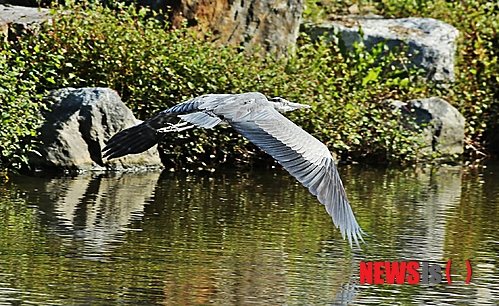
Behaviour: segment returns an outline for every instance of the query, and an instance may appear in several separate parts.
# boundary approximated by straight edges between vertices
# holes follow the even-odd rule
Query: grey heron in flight
[[[330,151],[324,144],[279,113],[311,107],[303,104],[293,103],[279,97],[267,99],[263,94],[256,92],[239,94],[207,94],[189,100],[162,111],[151,118],[139,124],[126,129],[114,135],[103,150],[104,156],[110,159],[142,152],[157,144],[167,132],[178,132],[195,127],[212,128],[222,122],[228,123],[235,130],[277,160],[283,167],[309,190],[325,207],[336,227],[340,229],[343,238],[347,237],[352,246],[352,238],[359,247],[359,239],[363,241],[362,234],[364,233],[358,224],[348,201],[347,196]]]

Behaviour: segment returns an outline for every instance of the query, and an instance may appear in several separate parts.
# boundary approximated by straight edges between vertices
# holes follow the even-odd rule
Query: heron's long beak
[[[288,102],[286,105],[285,109],[283,110],[284,112],[291,111],[304,108],[311,108],[311,106],[310,105],[297,103],[292,102]]]
[[[289,102],[288,106],[289,106],[295,109],[307,108],[311,108],[311,106],[306,104],[297,103],[291,102]]]

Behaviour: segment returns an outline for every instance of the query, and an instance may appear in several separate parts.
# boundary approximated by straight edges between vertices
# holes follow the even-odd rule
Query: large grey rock
[[[9,37],[13,40],[13,35],[19,34],[24,31],[29,30],[36,33],[39,29],[40,24],[50,20],[50,10],[42,8],[26,7],[21,6],[5,5],[0,4],[0,30],[4,37]],[[13,33],[9,33],[9,24],[13,30]]]
[[[329,40],[337,41],[339,36],[348,49],[356,42],[360,42],[359,26],[363,33],[362,41],[368,50],[381,42],[385,42],[389,48],[400,46],[404,43],[408,45],[408,54],[412,55],[411,60],[416,67],[424,69],[427,73],[427,79],[441,82],[454,81],[455,77],[454,70],[454,56],[456,49],[456,40],[459,34],[458,30],[449,24],[430,18],[417,18],[383,19],[375,16],[372,18],[346,17],[316,25],[304,25],[304,29],[315,39],[327,33]]]
[[[454,107],[446,101],[440,98],[433,97],[431,98],[411,100],[405,104],[400,101],[390,101],[393,108],[404,116],[414,119],[422,134],[423,141],[427,145],[423,148],[423,152],[437,152],[446,155],[463,154],[465,117]]]
[[[50,110],[43,112],[45,122],[41,129],[41,139],[43,144],[38,150],[38,154],[32,153],[29,157],[30,165],[36,169],[43,169],[52,168],[70,170],[134,169],[155,168],[161,167],[162,165],[156,146],[143,153],[131,155],[109,161],[103,161],[101,151],[108,139],[116,133],[139,122],[120,99],[116,92],[108,88],[66,88],[52,91],[45,99],[51,103]]]
[[[178,26],[184,18],[192,25],[198,25],[201,32],[209,31],[213,33],[212,39],[217,40],[224,44],[243,46],[247,48],[259,47],[268,52],[276,52],[283,55],[294,49],[299,30],[304,2],[303,0],[244,0],[222,1],[200,0],[168,0],[159,2],[156,7],[166,10],[170,6],[173,23]]]

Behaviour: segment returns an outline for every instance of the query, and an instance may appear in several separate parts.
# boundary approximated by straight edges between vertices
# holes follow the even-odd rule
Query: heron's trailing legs
[[[161,128],[156,131],[156,133],[162,133],[175,132],[179,132],[190,129],[195,127],[195,125],[187,125],[190,123],[186,122],[183,122],[175,124],[168,123],[168,126]]]

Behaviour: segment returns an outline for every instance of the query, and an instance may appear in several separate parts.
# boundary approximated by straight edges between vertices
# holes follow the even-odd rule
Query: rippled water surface
[[[324,208],[308,191],[282,170],[220,171],[209,173],[90,174],[74,177],[39,177],[11,176],[10,181],[0,186],[0,304],[15,305],[35,304],[52,305],[162,305],[248,305],[252,304],[285,305],[347,305],[499,305],[499,164],[489,163],[486,168],[442,167],[438,169],[366,169],[342,167],[340,171],[357,219],[366,232],[368,245],[352,249],[335,228]],[[361,261],[409,261],[427,261],[444,266],[452,259],[452,284],[447,283],[444,270],[441,284],[359,285],[359,265]],[[473,271],[471,283],[466,284],[466,260],[470,260]]]

